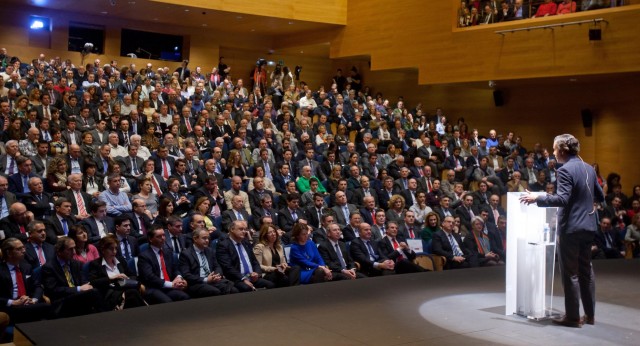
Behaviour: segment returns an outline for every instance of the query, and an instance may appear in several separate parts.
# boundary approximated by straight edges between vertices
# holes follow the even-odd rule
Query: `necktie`
[[[398,260],[402,260],[404,257],[402,252],[399,248],[399,245],[395,237],[394,239],[393,237],[392,242],[394,250],[398,251],[399,255],[400,256],[396,259]]]
[[[341,269],[346,269],[346,263],[344,259],[341,251],[338,244],[336,242],[335,247],[336,254],[337,254],[341,265]]]
[[[373,260],[373,261],[377,260],[377,256],[374,251],[370,243],[370,241],[366,241],[365,243],[367,247],[367,249],[370,255],[371,260]]]
[[[345,217],[346,223],[349,224],[350,220],[350,215],[348,207],[345,205],[343,208],[343,212]]]
[[[124,250],[124,256],[127,260],[131,259],[131,254],[127,238],[125,236],[122,240],[122,242]]]
[[[413,229],[413,227],[409,227],[409,235],[411,239],[415,239],[415,235]]]
[[[107,160],[103,158],[102,160],[103,166],[103,174],[106,174],[108,170],[108,162]]]
[[[427,188],[428,192],[431,192],[432,191],[432,187],[430,179],[426,179],[427,184]]]
[[[297,218],[298,219],[296,211],[295,210],[291,212],[291,215],[294,222],[297,222]]]
[[[244,220],[242,214],[240,212],[236,211],[236,217],[238,221],[242,221]]]
[[[377,225],[377,223],[375,215],[375,209],[371,211],[371,215],[373,222],[374,225]]]
[[[64,235],[68,235],[69,231],[68,227],[67,220],[63,218],[61,221],[63,228]]]
[[[124,142],[125,146],[128,146],[129,144],[129,137],[128,132],[123,132],[124,138]]]
[[[448,236],[453,252],[454,256],[463,256],[463,254],[457,242],[451,233]]]
[[[26,230],[24,226],[25,225],[19,225],[19,229],[21,233],[22,234],[26,234]]]
[[[208,261],[207,261],[203,251],[201,251],[200,253],[199,251],[199,256],[201,268],[203,269],[206,278],[211,272],[209,268]]]
[[[407,179],[403,179],[403,183],[404,189],[408,189]]]
[[[193,132],[192,131],[192,128],[189,120],[187,118],[185,121],[186,127],[189,133]]]
[[[139,173],[136,162],[135,158],[131,158],[132,170],[134,174],[134,175],[138,175]]]
[[[245,275],[251,273],[251,269],[245,258],[244,254],[244,250],[242,245],[243,244],[239,243],[236,244],[242,267],[242,274]]]
[[[83,198],[82,197],[80,191],[76,191],[75,194],[76,201],[78,209],[79,215],[85,215],[87,214],[86,209]]]
[[[179,254],[180,252],[180,247],[178,239],[176,236],[173,236],[172,239],[173,244],[174,252]]]
[[[159,196],[163,193],[162,192],[154,176],[151,180],[152,182],[152,184],[155,190],[157,195]]]
[[[49,120],[50,120],[49,108],[48,107],[44,107],[44,117]]]
[[[18,291],[18,295],[17,298],[19,298],[26,295],[26,290],[22,274],[18,266],[15,266],[14,269],[15,269],[16,283]]]
[[[63,269],[68,286],[72,288],[75,287],[75,283],[74,285],[73,279],[70,272],[69,266],[68,264],[64,264]]]
[[[143,235],[146,235],[147,233],[146,227],[143,218],[140,216],[138,216],[139,223],[140,227],[140,230]]]
[[[8,216],[8,205],[5,209],[4,200],[4,196],[2,195],[0,195],[0,218],[4,218],[4,217]]]
[[[15,159],[13,157],[9,157],[10,163],[8,170],[8,173],[9,175],[14,174],[15,166]]]
[[[43,251],[41,246],[40,245],[36,245],[36,250],[38,255],[39,263],[42,267],[46,262],[46,259],[45,259]]]
[[[171,281],[168,273],[164,258],[164,255],[162,250],[159,250],[159,254],[161,267],[162,273],[164,277],[164,281],[166,282],[170,282]]]
[[[30,190],[28,186],[28,177],[26,176],[22,176],[23,180],[23,192],[26,193],[30,193]]]
[[[380,227],[380,231],[382,236],[384,236],[386,231],[385,232],[385,228],[384,225]]]
[[[49,142],[51,139],[48,131],[45,131],[43,135],[44,140],[47,142]]]
[[[497,208],[493,208],[494,220],[497,226],[498,219],[499,217],[499,213],[497,209]]]
[[[169,175],[169,171],[167,162],[168,161],[163,159],[162,161],[163,171],[163,177],[166,179],[168,179]]]

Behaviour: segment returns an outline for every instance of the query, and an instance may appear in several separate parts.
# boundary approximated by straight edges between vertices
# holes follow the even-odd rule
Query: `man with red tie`
[[[405,212],[404,225],[399,227],[398,232],[402,238],[407,239],[420,239],[420,232],[423,226],[417,222],[415,217],[415,213],[409,210]],[[387,234],[389,231],[387,229]]]
[[[174,301],[188,300],[190,297],[185,291],[187,287],[187,282],[178,274],[177,265],[173,260],[173,254],[163,250],[166,238],[165,233],[161,225],[154,225],[148,233],[149,248],[141,253],[138,258],[138,269],[140,281],[145,285],[146,289],[145,298],[152,303],[168,303]]]
[[[27,225],[29,221],[27,214],[27,207],[22,203],[16,202],[11,204],[9,208],[9,215],[6,217],[0,220],[0,229],[4,230],[6,237],[12,237],[17,238],[25,243],[28,237],[27,232]]]
[[[38,277],[32,274],[32,267],[24,260],[25,254],[25,246],[22,242],[15,238],[9,238],[2,243],[2,251],[4,260],[0,265],[0,311],[6,312],[10,316],[12,323],[22,323],[36,321],[43,319],[48,315],[50,307],[43,299],[43,291]]]
[[[395,265],[395,271],[397,274],[421,272],[424,271],[421,267],[413,262],[416,257],[416,253],[407,245],[406,241],[402,236],[398,234],[398,227],[397,223],[393,221],[388,221],[386,229],[386,234],[378,243],[380,251],[384,256],[394,261]]]

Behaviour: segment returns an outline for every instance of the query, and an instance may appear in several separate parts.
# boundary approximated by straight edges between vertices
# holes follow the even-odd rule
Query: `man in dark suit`
[[[432,235],[432,251],[434,255],[444,256],[447,260],[446,269],[455,269],[473,267],[478,266],[477,258],[464,244],[459,234],[453,232],[453,224],[454,220],[453,216],[446,216],[441,223],[441,229]]]
[[[175,215],[171,215],[167,220],[167,223],[165,233],[165,241],[163,250],[169,252],[179,255],[185,250],[191,246],[191,240],[188,235],[190,230],[183,231],[183,220]],[[200,215],[193,215],[192,219],[190,224],[196,225],[199,222],[198,217],[203,217]]]
[[[30,191],[28,186],[29,179],[35,177],[39,180],[41,179],[37,175],[32,172],[32,163],[31,159],[25,156],[19,156],[16,160],[18,167],[18,173],[9,176],[9,191],[15,194],[17,198],[22,198],[28,195]]]
[[[287,206],[281,210],[278,214],[278,224],[279,228],[285,231],[286,235],[283,240],[285,243],[288,239],[294,224],[296,223],[299,218],[304,218],[305,216],[304,211],[301,209],[299,207],[300,196],[296,193],[291,193],[286,196],[286,200]]]
[[[0,229],[5,230],[5,237],[14,237],[19,239],[24,242],[27,240],[27,224],[29,221],[27,214],[27,209],[25,205],[19,202],[13,202],[10,206],[8,211],[8,215],[0,220]]]
[[[264,180],[260,177],[256,177],[253,179],[254,189],[248,192],[249,203],[252,211],[257,209],[261,207],[261,199],[264,195],[268,195],[273,198],[273,194],[271,191],[264,189]]]
[[[278,168],[278,173],[274,175],[274,179],[273,182],[277,192],[282,194],[286,192],[286,184],[295,178],[290,174],[290,168],[288,164],[284,163],[279,163]]]
[[[30,264],[32,268],[35,268],[43,265],[49,261],[54,259],[55,255],[54,246],[46,242],[46,229],[45,225],[42,221],[36,220],[29,223],[27,227],[29,237],[27,241],[23,242],[26,248],[25,253],[25,260]]]
[[[405,212],[404,222],[398,228],[398,233],[402,239],[420,239],[420,232],[423,226],[417,222],[415,217],[415,213],[410,210]]]
[[[189,295],[185,291],[188,284],[179,273],[177,266],[173,259],[174,255],[163,250],[165,239],[165,233],[160,225],[154,225],[148,233],[149,248],[138,255],[138,267],[139,279],[146,288],[145,298],[152,303],[168,303],[174,301],[180,301],[190,299]]]
[[[49,149],[49,143],[45,141],[40,141],[37,146],[36,151],[37,149],[37,154],[30,157],[33,165],[33,169],[38,176],[43,177],[47,176],[44,173],[48,166],[52,158],[48,155]]]
[[[474,216],[479,215],[479,210],[473,205],[474,197],[470,194],[466,194],[462,205],[456,209],[456,216],[460,216],[461,224],[467,228],[467,230],[471,230],[471,220]]]
[[[148,179],[149,177],[152,187],[152,192],[156,194],[157,196],[161,196],[167,192],[167,184],[165,180],[160,174],[155,173],[155,164],[154,160],[150,158],[150,159],[144,161],[143,168],[144,169],[143,173]]]
[[[94,289],[92,285],[83,281],[81,273],[81,263],[72,259],[75,253],[75,243],[73,239],[63,236],[57,240],[55,247],[56,257],[44,265],[42,269],[42,281],[44,288],[44,293],[51,299],[53,308],[57,316],[62,317],[68,317],[86,314],[99,311],[101,297],[98,290]]]
[[[49,312],[49,304],[45,303],[43,299],[43,292],[38,275],[33,275],[31,265],[24,261],[25,253],[25,246],[22,242],[15,238],[8,238],[2,244],[3,261],[0,264],[0,311],[8,313],[13,323],[22,323],[40,320],[46,317]],[[13,290],[15,286],[18,290]]]
[[[51,207],[54,202],[52,195],[44,191],[43,181],[37,177],[31,177],[28,184],[30,192],[22,198],[23,202],[29,211],[31,211],[34,215],[35,219],[42,220],[46,219],[51,215],[52,209]]]
[[[352,241],[350,247],[350,253],[353,260],[359,263],[361,272],[368,276],[376,276],[392,274],[395,266],[393,261],[385,256],[380,250],[377,243],[371,239],[372,234],[370,225],[362,222],[359,227],[359,237]]]
[[[109,144],[108,137],[107,125],[107,121],[103,119],[96,123],[96,125],[94,129],[90,131],[91,134],[93,138],[93,144],[97,146],[101,146],[104,145]]]
[[[278,224],[278,213],[273,207],[273,198],[269,194],[264,194],[261,198],[260,202],[261,204],[254,209],[252,209],[253,229],[255,230],[259,230],[263,223],[262,221],[265,216],[271,219],[271,223],[277,226]]]
[[[499,216],[506,216],[506,212],[500,204],[500,195],[492,194],[489,199],[489,205],[488,212],[489,210],[488,222],[496,226]]]
[[[246,239],[248,229],[246,221],[234,221],[231,225],[229,231],[229,237],[221,240],[217,245],[216,254],[216,258],[226,278],[234,283],[235,287],[241,292],[247,292],[254,291],[258,288],[266,288],[268,289],[276,287],[273,283],[260,277],[261,271],[261,267],[252,250],[250,245]]]
[[[611,217],[606,216],[601,217],[598,229],[595,235],[593,244],[596,248],[592,250],[592,257],[595,259],[615,259],[624,257],[621,252],[623,248],[622,238],[619,233],[612,225]]]
[[[70,118],[72,119],[67,120],[66,124],[67,128],[62,132],[62,139],[69,147],[73,144],[80,145],[82,143],[81,134],[76,128],[76,122],[75,118]]]
[[[132,144],[128,148],[128,156],[121,159],[124,164],[122,174],[127,180],[130,186],[137,186],[137,179],[141,177],[143,173],[143,168],[144,160],[137,156],[138,152],[138,146]]]
[[[131,235],[142,241],[146,238],[146,234],[152,225],[152,221],[150,216],[148,216],[152,214],[147,210],[145,201],[140,198],[136,198],[132,200],[132,212],[126,214],[131,221]]]
[[[190,71],[187,67],[189,62],[188,60],[183,60],[183,61],[180,67],[179,67],[174,71],[178,73],[178,77],[180,81],[180,82],[184,81],[187,79],[191,80],[190,79]]]
[[[105,202],[101,201],[96,201],[89,204],[89,211],[91,216],[86,218],[81,221],[81,224],[84,225],[88,232],[88,241],[93,244],[95,244],[101,239],[115,230],[115,226],[113,218],[107,216],[107,206]]]
[[[360,181],[360,188],[354,189],[353,196],[350,202],[355,205],[361,207],[365,206],[364,198],[368,196],[374,199],[374,206],[379,206],[379,200],[377,191],[370,186],[370,178],[366,176],[361,176]]]
[[[84,161],[81,153],[80,146],[76,144],[70,144],[69,147],[69,154],[65,158],[67,165],[67,174],[78,174],[83,172],[84,168]]]
[[[591,248],[597,227],[597,213],[593,204],[604,202],[604,195],[598,182],[596,173],[591,165],[586,164],[578,155],[580,148],[580,143],[575,137],[569,134],[564,134],[555,137],[553,147],[557,162],[563,164],[557,171],[557,194],[547,194],[539,196],[528,194],[521,197],[521,202],[529,204],[536,202],[539,207],[559,207],[558,216],[558,228],[559,244],[558,253],[565,296],[565,316],[553,322],[564,326],[579,327],[583,323],[594,324],[595,300],[595,286],[593,270],[591,264]],[[580,298],[586,315],[582,320],[579,314]]]
[[[76,126],[77,130],[81,133],[94,130],[96,128],[96,124],[94,119],[91,115],[90,107],[85,105],[81,108],[80,117],[76,117]],[[96,142],[93,143],[96,144]]]
[[[69,189],[68,189],[61,193],[61,196],[71,203],[71,214],[77,219],[82,220],[89,217],[89,207],[93,197],[82,190],[82,174],[71,174],[68,178]]]
[[[125,215],[121,215],[114,218],[114,232],[119,242],[119,247],[117,253],[118,256],[120,256],[126,260],[129,260],[139,255],[139,243],[136,237],[131,235],[131,222],[130,218]]]
[[[318,250],[328,268],[332,271],[333,275],[332,280],[352,280],[358,278],[362,278],[366,277],[365,275],[356,271],[356,266],[349,253],[344,242],[340,241],[341,233],[339,225],[335,223],[333,223],[328,226],[327,240],[323,240],[318,243]]]
[[[249,221],[249,215],[244,207],[243,200],[240,195],[234,195],[232,198],[232,208],[227,210],[222,213],[222,218],[221,223],[223,232],[228,233],[229,228],[234,221]]]
[[[208,230],[200,228],[194,231],[192,237],[193,241],[193,245],[181,253],[179,257],[179,270],[188,284],[187,291],[191,297],[197,298],[221,295],[239,292],[232,282],[224,278],[222,270],[215,257],[214,250],[209,247],[210,240]]]
[[[305,216],[308,221],[309,225],[315,229],[319,228],[321,224],[322,216],[328,209],[325,207],[324,198],[321,193],[316,193],[313,197],[313,203],[304,208]]]
[[[378,244],[381,252],[386,257],[394,261],[395,265],[395,272],[399,274],[408,273],[422,272],[423,270],[420,266],[414,263],[417,254],[407,245],[406,240],[399,232],[398,223],[391,221],[387,223],[386,231],[386,235],[378,241]]]
[[[76,218],[71,213],[71,203],[65,197],[59,197],[54,204],[55,213],[45,221],[47,228],[47,241],[55,245],[57,239],[63,236],[67,236],[71,227],[77,223]]]
[[[155,169],[155,173],[163,177],[165,181],[169,179],[173,172],[173,168],[175,164],[175,159],[169,156],[169,149],[165,146],[161,145],[158,149],[154,164]]]
[[[342,230],[347,226],[350,214],[357,212],[357,208],[355,205],[347,203],[347,198],[346,193],[342,191],[335,192],[336,201],[336,205],[332,209],[334,212],[336,221],[340,226]]]

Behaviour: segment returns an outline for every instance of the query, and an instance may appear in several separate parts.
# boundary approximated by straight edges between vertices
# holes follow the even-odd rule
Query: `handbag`
[[[134,289],[139,289],[141,284],[138,280],[130,279],[122,279],[117,281],[116,282],[116,288],[123,290]]]

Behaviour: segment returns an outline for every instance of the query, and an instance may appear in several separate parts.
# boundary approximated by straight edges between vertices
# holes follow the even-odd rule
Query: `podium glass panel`
[[[541,208],[534,205],[524,205],[519,202],[520,192],[508,193],[507,234],[506,301],[506,315],[516,314],[534,319],[540,319],[552,316],[552,307],[555,262],[557,223],[557,208]]]

